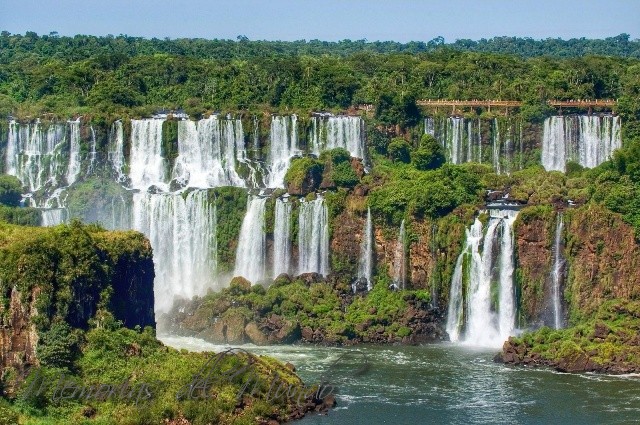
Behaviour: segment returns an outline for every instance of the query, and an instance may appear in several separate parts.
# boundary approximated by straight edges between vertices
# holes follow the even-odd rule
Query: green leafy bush
[[[411,147],[408,142],[401,138],[395,138],[389,143],[388,150],[388,154],[390,159],[395,162],[409,163],[411,159]]]
[[[0,204],[8,206],[15,207],[19,206],[20,204],[22,189],[22,185],[19,180],[15,176],[5,175],[0,175]]]

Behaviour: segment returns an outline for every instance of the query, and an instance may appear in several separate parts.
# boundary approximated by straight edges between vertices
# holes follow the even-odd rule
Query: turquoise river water
[[[323,375],[336,387],[337,407],[325,415],[311,415],[296,423],[303,425],[364,424],[368,425],[385,424],[623,424],[640,423],[640,376],[610,376],[590,374],[562,374],[550,370],[507,367],[492,361],[495,351],[478,350],[449,343],[421,346],[359,346],[352,348],[323,347],[310,345],[262,346],[244,345],[240,347],[258,355],[268,355],[295,365],[298,373],[307,383],[319,382]],[[193,338],[160,336],[167,345],[194,351],[219,351],[228,347],[209,343]]]

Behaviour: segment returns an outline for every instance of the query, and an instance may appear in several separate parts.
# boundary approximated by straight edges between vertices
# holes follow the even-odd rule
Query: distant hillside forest
[[[405,43],[354,41],[328,42],[316,41],[251,41],[241,35],[238,40],[170,39],[147,39],[122,35],[101,37],[89,36],[62,37],[54,33],[40,36],[32,32],[16,36],[5,31],[0,34],[0,114],[33,118],[49,112],[61,117],[76,114],[114,116],[144,116],[159,108],[182,108],[193,117],[211,111],[231,112],[243,110],[285,112],[321,110],[342,111],[357,104],[375,104],[378,122],[409,127],[419,122],[420,114],[415,104],[415,99],[491,99],[522,100],[524,104],[520,111],[525,119],[536,120],[554,112],[546,107],[546,99],[619,99],[618,113],[635,121],[640,117],[640,40],[630,41],[627,34],[601,40],[572,39],[567,41],[556,39],[540,40],[503,37],[477,41],[461,40],[446,45],[441,37],[430,41]]]

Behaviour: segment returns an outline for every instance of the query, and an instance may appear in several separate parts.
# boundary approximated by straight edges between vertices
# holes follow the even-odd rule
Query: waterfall
[[[435,137],[435,130],[434,119],[431,117],[427,117],[424,121],[425,133]]]
[[[274,278],[283,273],[290,273],[291,269],[291,238],[290,234],[291,230],[291,217],[292,207],[291,203],[285,200],[278,198],[275,204],[274,238],[273,259],[273,271],[272,276]]]
[[[578,150],[579,150],[578,162],[585,167],[593,168],[610,158],[613,151],[621,147],[620,130],[619,117],[607,116],[600,117],[596,116],[579,116],[579,127],[580,137]]]
[[[96,148],[96,135],[93,126],[90,127],[91,137],[89,157],[89,163],[87,169],[87,175],[91,175],[95,169],[95,164],[97,155]]]
[[[547,171],[555,170],[564,172],[566,160],[565,145],[565,131],[564,126],[565,122],[564,117],[555,116],[546,119],[544,125],[541,160],[542,164]]]
[[[132,131],[131,136],[130,170],[129,175],[132,187],[138,189],[146,189],[153,185],[158,186],[163,189],[168,188],[165,182],[165,160],[162,156],[162,127],[165,120],[159,119],[144,119],[142,120],[131,120]]]
[[[300,206],[298,224],[299,274],[314,272],[319,273],[325,276],[329,273],[329,242],[328,211],[323,198],[319,197],[313,201],[301,201]]]
[[[209,204],[207,191],[195,190],[188,193],[184,198],[183,194],[162,194],[134,193],[133,201],[134,228],[142,232],[149,238],[153,251],[153,258],[156,276],[154,281],[155,307],[156,312],[168,312],[176,299],[182,298],[189,299],[197,295],[205,295],[207,290],[216,286],[217,251],[216,238],[217,219],[215,205]]]
[[[400,227],[398,240],[397,240],[394,258],[393,284],[399,289],[405,289],[406,281],[406,261],[405,254],[406,248],[405,241],[406,235],[404,218]]]
[[[447,328],[451,341],[462,341],[471,345],[497,347],[513,333],[515,322],[515,302],[513,281],[514,259],[513,224],[518,212],[507,210],[490,210],[490,219],[483,236],[481,222],[477,219],[467,232],[465,246],[457,261],[452,279],[448,312]],[[466,292],[464,277],[468,266],[468,280]],[[482,251],[479,250],[482,242]]]
[[[46,227],[53,226],[63,223],[65,221],[66,211],[64,208],[56,208],[52,209],[41,209],[41,225]]]
[[[459,164],[463,162],[462,157],[462,149],[464,134],[463,136],[464,122],[464,118],[450,117],[451,127],[451,132],[449,138],[449,150],[450,162],[454,164]]]
[[[63,148],[66,142],[65,127],[60,124],[51,124],[46,127],[38,121],[33,124],[20,124],[14,121],[10,121],[5,160],[6,173],[16,176],[27,188],[29,192],[35,192],[45,187],[54,188],[58,186],[58,180],[69,167],[64,162]]]
[[[459,341],[463,329],[464,321],[464,304],[463,283],[464,269],[465,261],[471,260],[471,265],[475,267],[474,271],[477,275],[479,271],[478,266],[481,262],[481,258],[479,252],[479,245],[483,235],[483,227],[481,222],[476,218],[472,226],[466,230],[465,246],[462,252],[457,259],[452,279],[449,301],[446,329],[451,341]]]
[[[267,186],[272,188],[279,187],[284,187],[284,178],[289,166],[291,158],[299,153],[297,131],[297,115],[289,116],[273,116],[271,124],[270,141],[269,166],[269,175],[267,181]]]
[[[254,283],[256,283],[265,278],[266,247],[265,220],[265,206],[267,198],[254,197],[250,197],[247,206],[247,210],[243,220],[240,232],[236,254],[234,276],[241,276]]]
[[[492,136],[493,134],[492,147],[492,161],[493,167],[496,173],[500,174],[501,170],[500,169],[500,148],[501,144],[500,129],[499,124],[497,118],[494,118],[493,123],[493,129]]]
[[[554,319],[554,328],[559,329],[563,327],[562,298],[561,291],[561,287],[563,280],[564,259],[562,255],[562,234],[564,226],[563,217],[560,212],[557,217],[553,250],[554,258],[553,266],[551,274],[552,284],[553,317]]]
[[[358,279],[366,279],[367,283],[367,290],[372,290],[373,249],[373,229],[370,208],[368,208],[366,222],[363,230],[360,251],[360,256],[358,270]]]
[[[69,161],[66,176],[67,184],[72,185],[76,180],[80,172],[80,119],[68,122],[70,130],[69,149]]]
[[[244,161],[244,137],[241,120],[220,119],[215,115],[197,122],[189,120],[182,120],[178,122],[178,154],[172,176],[181,184],[186,187],[197,187],[201,188],[225,186],[233,186],[244,187],[244,181],[237,173],[235,167],[237,158]]]
[[[336,148],[343,148],[347,150],[352,157],[364,159],[365,155],[364,141],[362,128],[364,123],[361,118],[357,116],[334,116],[322,117],[316,116],[312,118],[312,128],[310,136],[311,146],[311,150],[315,155],[319,155],[322,151],[329,150]]]
[[[584,115],[582,116],[558,116],[550,117],[545,120],[542,147],[542,165],[548,170],[565,171],[566,161],[574,161],[585,167],[593,168],[610,158],[614,150],[621,148],[620,125],[620,119],[616,116],[606,115],[602,116],[592,115]]]
[[[108,155],[108,159],[111,163],[112,167],[116,174],[116,179],[119,183],[125,181],[124,168],[125,163],[124,154],[124,135],[122,121],[118,120],[112,124],[109,137],[110,139]]]

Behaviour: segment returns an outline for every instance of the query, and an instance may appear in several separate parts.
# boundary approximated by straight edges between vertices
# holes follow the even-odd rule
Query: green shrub
[[[351,188],[355,186],[359,181],[359,179],[349,162],[343,162],[334,166],[332,172],[332,179],[337,187],[344,187]]]
[[[0,175],[0,204],[8,206],[16,207],[20,205],[21,196],[22,190],[22,185],[19,180],[15,176],[7,175]]]
[[[420,147],[411,154],[411,160],[415,168],[419,170],[428,170],[437,168],[446,162],[445,161],[444,150],[440,143],[432,136],[428,134],[424,134],[421,138]]]
[[[408,142],[401,138],[394,138],[388,146],[388,154],[390,159],[395,162],[409,163],[411,159],[411,147]]]
[[[50,329],[44,331],[39,334],[39,341],[37,347],[37,355],[40,362],[43,366],[69,369],[73,369],[75,361],[79,355],[80,334],[72,329],[67,322],[57,321],[51,325]]]

